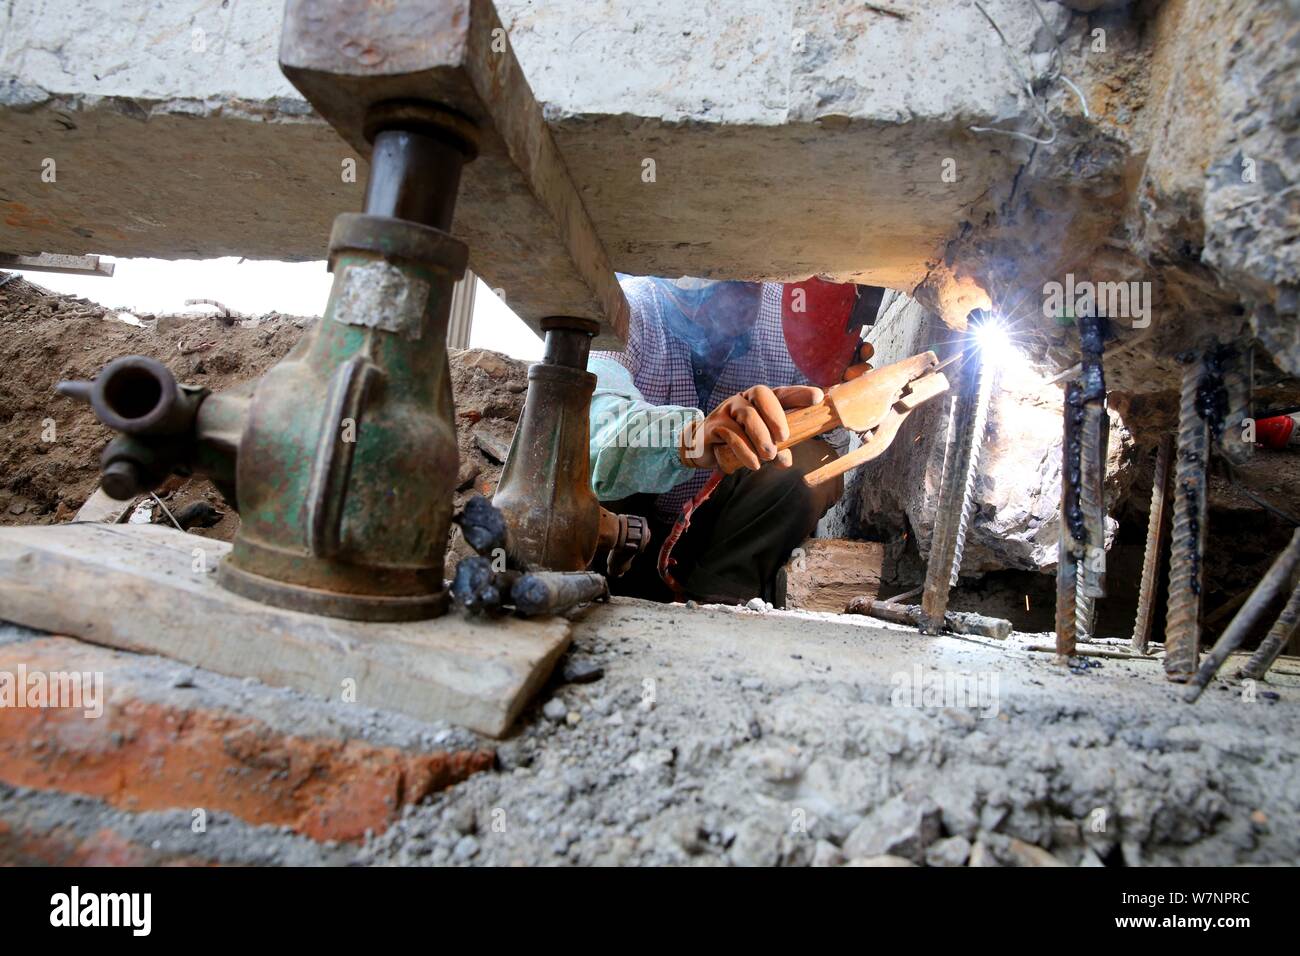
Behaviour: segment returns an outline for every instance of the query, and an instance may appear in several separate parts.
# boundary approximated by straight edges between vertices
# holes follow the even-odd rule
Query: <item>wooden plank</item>
[[[787,585],[786,608],[842,613],[851,599],[860,595],[873,599],[879,597],[880,579],[885,547],[881,543],[833,539],[808,539],[786,564]]]
[[[571,638],[565,619],[472,621],[456,613],[427,622],[365,623],[306,614],[263,605],[219,588],[214,571],[231,546],[160,526],[87,524],[0,528],[0,619],[129,651],[155,653],[231,676],[246,676],[338,700],[354,680],[357,703],[402,712],[418,719],[449,721],[492,736],[502,736],[535,691],[542,685]]]

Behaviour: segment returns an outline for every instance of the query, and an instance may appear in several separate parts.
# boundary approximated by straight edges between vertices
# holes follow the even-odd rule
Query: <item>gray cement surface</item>
[[[478,775],[436,797],[361,850],[361,861],[378,864],[814,864],[889,854],[919,861],[942,839],[930,862],[951,862],[967,840],[970,858],[983,865],[1058,862],[1073,865],[1136,865],[1270,863],[1299,861],[1300,676],[1278,673],[1244,700],[1242,688],[1222,682],[1190,708],[1153,660],[1101,660],[1101,666],[1072,670],[1026,647],[1050,643],[1050,635],[1018,635],[1004,644],[920,635],[904,629],[828,615],[658,606],[622,600],[591,612],[576,625],[573,656],[604,669],[595,682],[558,686],[499,751],[500,773]],[[929,701],[935,680],[970,674],[976,698]]]
[[[1165,682],[1158,659],[1099,659],[1101,666],[1071,669],[1028,647],[1050,644],[1051,635],[1015,635],[1006,642],[923,636],[902,627],[826,614],[657,605],[619,598],[577,616],[572,653],[511,738],[498,745],[498,771],[479,774],[414,808],[364,846],[316,846],[277,827],[253,827],[217,814],[202,840],[189,834],[189,814],[125,814],[92,800],[12,788],[0,792],[14,814],[106,821],[179,854],[198,853],[224,862],[398,865],[825,865],[888,856],[929,865],[1216,865],[1300,862],[1300,668],[1285,660],[1265,685],[1218,681],[1194,707],[1180,701],[1180,687]],[[224,677],[141,655],[141,673],[156,674],[157,694],[209,694],[211,704],[253,708],[273,724],[348,733],[374,742],[473,742],[465,733]],[[0,641],[32,633],[0,627]]]

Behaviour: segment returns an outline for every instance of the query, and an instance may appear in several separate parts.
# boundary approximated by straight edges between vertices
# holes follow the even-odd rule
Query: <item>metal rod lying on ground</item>
[[[512,588],[511,597],[518,613],[525,616],[560,613],[583,603],[608,599],[610,593],[607,580],[603,575],[592,572],[535,572],[522,575]]]
[[[897,604],[905,602],[918,595],[924,590],[923,586],[918,586],[907,591],[892,597],[886,599],[881,603],[888,603]]]
[[[1194,703],[1231,653],[1236,650],[1273,601],[1289,584],[1293,574],[1300,565],[1300,529],[1296,529],[1287,547],[1281,552],[1241,609],[1207,655],[1188,687],[1185,696],[1187,702]]]
[[[844,613],[859,614],[924,630],[931,620],[922,607],[918,606],[871,600],[863,595],[850,600]],[[978,635],[998,639],[1005,639],[1010,635],[1012,627],[1009,621],[968,612],[946,611],[944,617],[944,627],[953,633]]]

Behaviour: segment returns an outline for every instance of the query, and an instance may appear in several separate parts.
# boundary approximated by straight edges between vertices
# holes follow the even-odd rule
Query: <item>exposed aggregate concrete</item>
[[[604,677],[590,684],[560,686],[498,753],[501,773],[480,774],[438,795],[363,848],[360,861],[380,864],[809,865],[888,856],[937,865],[1143,865],[1295,862],[1300,856],[1297,816],[1300,697],[1295,676],[1280,674],[1250,702],[1224,682],[1192,709],[1181,702],[1154,662],[1105,660],[1102,667],[1069,669],[1024,647],[1051,640],[1039,634],[998,647],[946,637],[931,641],[904,629],[850,624],[826,615],[620,604],[615,610],[594,609],[575,631],[574,655],[604,667]],[[909,676],[915,663],[928,673],[964,671],[998,678],[997,707],[893,707],[895,674]]]

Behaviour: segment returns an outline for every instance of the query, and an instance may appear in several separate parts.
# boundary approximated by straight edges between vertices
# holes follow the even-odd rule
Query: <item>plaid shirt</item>
[[[631,309],[627,347],[624,352],[592,352],[593,358],[612,360],[626,368],[642,398],[650,404],[699,408],[690,349],[669,331],[665,310],[673,307],[658,284],[663,281],[650,277],[620,277],[620,283]],[[702,410],[706,414],[727,398],[758,384],[774,387],[809,383],[789,355],[782,330],[781,311],[782,283],[763,283],[758,319],[751,330],[749,349],[728,361],[722,369]],[[671,522],[708,479],[712,472],[701,469],[656,498],[656,512],[661,521]],[[664,449],[642,449],[646,453],[665,453]]]

